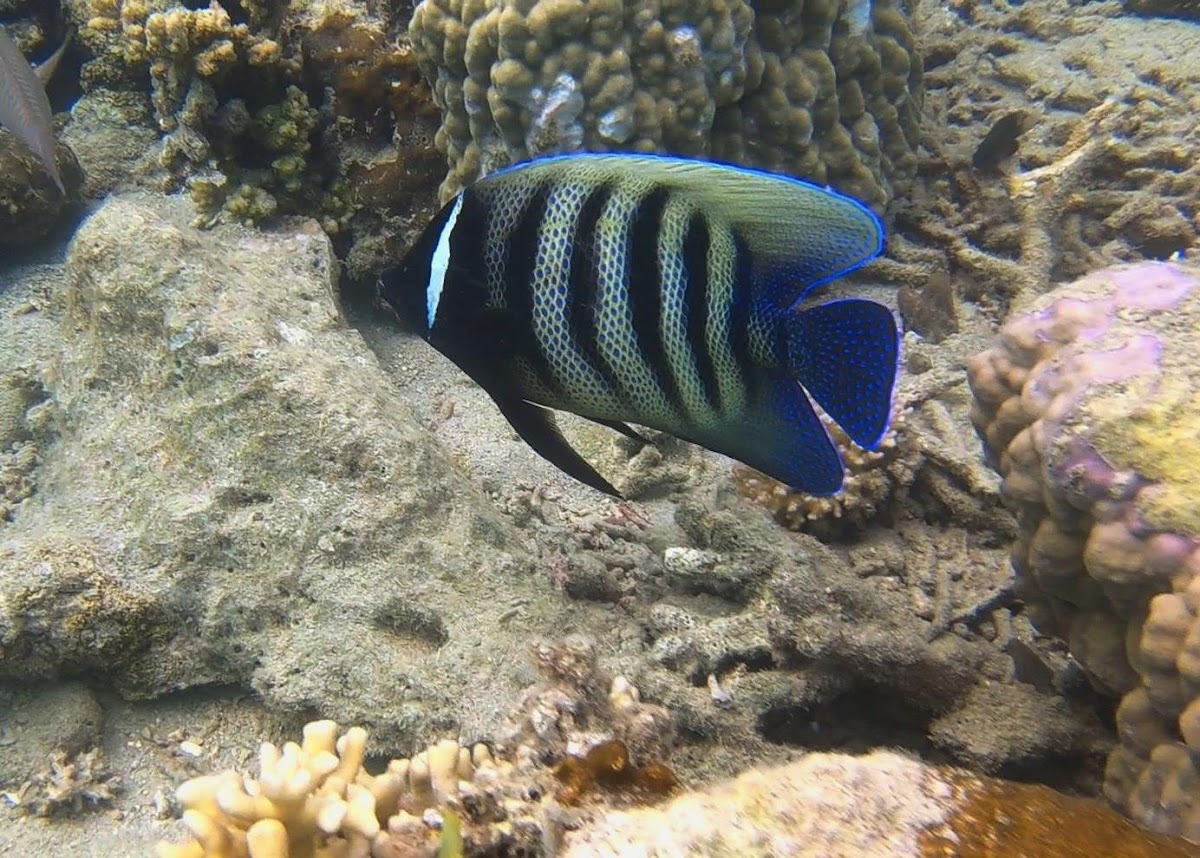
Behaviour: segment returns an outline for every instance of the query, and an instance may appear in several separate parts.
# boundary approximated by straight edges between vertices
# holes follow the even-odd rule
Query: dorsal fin
[[[883,251],[884,229],[878,217],[861,202],[830,189],[787,176],[733,165],[656,155],[615,153],[609,154],[579,154],[545,157],[499,170],[480,180],[475,186],[483,193],[532,182],[575,181],[588,185],[611,184],[628,187],[631,191],[657,185],[691,201],[708,216],[727,224],[741,237],[750,255],[755,284],[766,297],[787,307],[816,286],[860,267]]]

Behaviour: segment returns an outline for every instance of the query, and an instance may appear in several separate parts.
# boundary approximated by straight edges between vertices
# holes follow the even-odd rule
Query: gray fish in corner
[[[815,402],[856,444],[875,450],[889,426],[899,350],[897,323],[887,306],[852,298],[805,305],[800,300],[816,286],[863,265],[883,249],[883,226],[872,212],[850,197],[788,177],[729,165],[652,155],[580,154],[544,158],[495,172],[462,191],[437,215],[400,265],[382,272],[381,299],[485,389],[516,431],[539,454],[574,478],[607,494],[619,494],[559,433],[551,409],[565,409],[636,438],[626,420],[667,432],[735,458],[803,492],[827,495],[841,490],[845,465],[811,403]]]
[[[0,26],[0,124],[19,138],[38,158],[61,192],[66,192],[56,165],[57,144],[54,136],[51,106],[39,76],[4,29]],[[61,49],[45,66],[51,68],[61,54]]]

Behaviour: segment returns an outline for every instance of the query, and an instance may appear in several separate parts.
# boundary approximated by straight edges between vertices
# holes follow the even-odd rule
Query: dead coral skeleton
[[[1008,181],[1008,193],[1016,209],[1019,225],[1019,254],[1017,259],[1009,259],[978,248],[961,232],[927,218],[914,219],[914,228],[924,238],[947,249],[953,262],[975,277],[1002,290],[1012,306],[1022,305],[1048,288],[1056,258],[1056,239],[1064,214],[1079,202],[1076,193],[1102,155],[1120,144],[1117,127],[1127,112],[1119,101],[1107,100],[1086,113],[1052,162],[1040,167],[1015,173]]]
[[[108,771],[98,747],[72,756],[61,750],[53,754],[46,769],[21,786],[17,792],[4,794],[5,802],[27,814],[44,817],[73,816],[111,803],[120,789],[120,779]]]

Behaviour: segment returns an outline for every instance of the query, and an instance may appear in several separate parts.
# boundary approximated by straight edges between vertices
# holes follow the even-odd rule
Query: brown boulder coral
[[[879,208],[910,183],[915,172],[922,68],[906,19],[894,0],[815,0],[753,5],[740,0],[646,2],[642,0],[541,0],[537,2],[425,0],[416,9],[411,26],[413,44],[444,118],[437,145],[445,152],[451,169],[441,189],[443,199],[495,168],[549,152],[624,150],[713,157],[801,175],[836,186]]]
[[[1175,264],[1145,263],[1105,269],[1047,294],[1005,324],[994,347],[973,358],[969,370],[975,401],[972,419],[1001,474],[1005,496],[1019,512],[1021,531],[1011,555],[1021,591],[1040,627],[1063,635],[1097,689],[1122,699],[1117,714],[1120,745],[1109,758],[1104,791],[1112,802],[1148,827],[1200,842],[1200,731],[1196,728],[1200,699],[1200,492],[1200,381],[1196,376],[1196,331],[1200,329],[1200,272]]]

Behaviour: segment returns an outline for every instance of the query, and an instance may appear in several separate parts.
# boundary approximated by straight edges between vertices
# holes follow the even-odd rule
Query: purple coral
[[[1104,269],[1046,295],[1004,325],[994,346],[970,361],[969,378],[975,399],[971,418],[1002,478],[1006,499],[1018,509],[1022,526],[1011,556],[1019,587],[1038,625],[1062,635],[1098,690],[1123,699],[1118,712],[1120,743],[1109,759],[1105,792],[1112,802],[1148,827],[1200,842],[1200,792],[1178,785],[1200,782],[1200,579],[1200,493],[1168,464],[1200,457],[1200,438],[1179,426],[1199,426],[1200,380],[1195,376],[1200,318],[1200,271],[1176,264],[1143,263]]]

